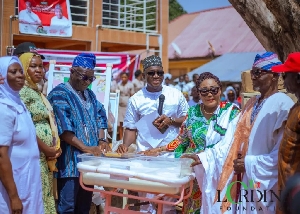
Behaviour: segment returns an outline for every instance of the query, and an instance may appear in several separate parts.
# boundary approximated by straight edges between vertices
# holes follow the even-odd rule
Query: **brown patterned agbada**
[[[291,109],[289,114],[280,146],[279,150],[278,165],[278,186],[279,190],[283,190],[285,188],[285,184],[289,177],[293,176],[296,172],[300,172],[300,104],[298,101]],[[276,213],[278,214],[282,214],[282,212],[279,208],[279,204],[277,204],[277,208]],[[290,213],[285,213],[288,214]]]

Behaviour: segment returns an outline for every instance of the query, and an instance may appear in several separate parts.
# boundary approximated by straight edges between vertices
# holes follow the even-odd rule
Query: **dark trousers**
[[[57,180],[58,202],[58,213],[61,214],[89,214],[90,209],[92,200],[92,196],[93,192],[90,192],[83,189],[82,188],[79,183],[79,178],[73,177],[75,178],[58,178]]]

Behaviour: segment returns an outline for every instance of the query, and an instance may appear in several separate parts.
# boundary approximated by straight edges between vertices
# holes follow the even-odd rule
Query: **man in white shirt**
[[[40,25],[41,25],[41,21],[39,17],[33,12],[32,13],[31,3],[27,1],[25,4],[26,4],[26,9],[19,12],[19,22],[23,24]]]
[[[180,127],[184,120],[188,110],[188,105],[182,93],[176,89],[163,85],[162,84],[164,77],[164,73],[160,57],[153,55],[143,60],[144,76],[147,82],[147,85],[131,97],[129,101],[124,121],[125,133],[124,132],[123,143],[119,147],[117,151],[119,153],[123,153],[127,152],[130,145],[136,141],[138,151],[142,151],[167,145],[170,142],[175,139],[178,134]],[[143,126],[138,124],[142,122],[147,123],[151,127],[153,120],[157,117],[153,114],[157,114],[159,103],[159,97],[162,93],[165,97],[165,99],[161,116],[155,120],[160,130],[166,129],[165,135],[158,133],[152,140],[146,136],[152,130],[147,130],[148,133],[143,130]],[[149,211],[151,214],[155,212],[151,206],[147,207],[142,207],[140,211]],[[164,206],[164,213],[167,211],[174,210],[174,207]],[[156,129],[153,125],[152,129]],[[175,211],[169,213],[176,213]]]
[[[185,75],[183,75],[179,77],[179,81],[177,85],[175,85],[175,88],[182,92],[189,92],[189,90],[185,81]]]
[[[52,17],[50,26],[53,27],[70,27],[71,25],[70,19],[69,21],[65,16],[64,18],[63,14],[62,9],[60,5],[58,3],[55,7],[55,15],[56,16]]]
[[[194,86],[191,91],[192,100],[191,98],[188,103],[190,107],[201,103],[199,94],[196,86]]]
[[[196,82],[199,76],[198,74],[193,74],[192,78],[193,80],[187,84],[188,87],[191,93],[193,87],[196,85]]]
[[[165,75],[164,73],[164,80],[163,85],[169,86],[174,88],[174,85],[171,84],[172,75],[170,73],[166,73]]]

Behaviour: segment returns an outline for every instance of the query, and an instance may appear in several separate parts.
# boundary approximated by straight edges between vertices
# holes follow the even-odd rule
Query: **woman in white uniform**
[[[29,113],[24,104],[20,99],[19,92],[24,85],[24,76],[21,64],[17,57],[0,57],[0,73],[4,79],[4,84],[0,84],[0,117],[2,122],[0,124],[0,207],[1,213],[23,214],[44,213],[43,206],[41,181],[39,161],[39,151],[36,139],[35,129]]]
[[[132,82],[134,86],[134,93],[135,93],[142,89],[145,85],[145,83],[143,79],[143,74],[141,70],[137,70],[135,73],[135,78]]]
[[[123,137],[123,124],[129,99],[134,93],[134,87],[132,83],[128,79],[129,76],[128,73],[123,72],[125,73],[121,73],[121,81],[117,86],[117,90],[120,90],[119,110],[118,117],[118,128],[120,139],[121,141]]]

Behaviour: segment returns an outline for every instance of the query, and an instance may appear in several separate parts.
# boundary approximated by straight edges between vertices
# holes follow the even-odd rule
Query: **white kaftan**
[[[175,86],[171,84],[166,85],[164,82],[163,85],[168,86],[174,88],[175,88]]]
[[[182,92],[187,92],[188,93],[189,92],[189,88],[187,84],[183,82],[180,82],[182,83],[178,83],[176,86],[175,84],[175,88]]]
[[[24,33],[24,32],[28,33],[29,32],[36,32],[38,26],[43,24],[41,22],[41,21],[37,14],[36,14],[33,12],[28,12],[25,8],[25,10],[20,11],[19,16],[19,28],[20,32]]]
[[[71,27],[72,25],[71,21],[69,20],[65,17],[64,16],[60,19],[56,16],[55,16],[51,18],[51,22],[50,26],[53,27],[59,28],[63,27],[68,28],[66,27]]]
[[[159,103],[159,96],[164,93],[165,99],[163,107],[163,113],[167,116],[172,117],[179,118],[186,115],[188,110],[188,105],[182,93],[176,89],[168,86],[163,86],[162,91],[158,92],[148,92],[146,87],[143,88],[136,93],[130,98],[127,109],[124,121],[124,127],[131,129],[137,129],[136,124],[140,119],[149,114],[155,111],[157,111]],[[178,136],[179,128],[174,126],[170,126],[166,132],[168,132],[168,136],[162,139],[162,140],[158,137],[161,141],[154,145],[150,145],[145,137],[138,132],[137,141],[137,151],[143,151],[161,146],[166,145]],[[141,206],[141,212],[149,212],[155,214],[155,211],[152,205],[147,206]],[[170,206],[163,206],[163,213],[176,213],[175,208]],[[149,194],[139,193],[140,196],[146,197],[150,198],[155,196],[153,194]],[[166,197],[165,196],[164,200],[168,201],[172,201],[175,199]],[[154,119],[148,123],[152,123]]]
[[[159,96],[164,93],[165,99],[163,107],[163,112],[166,116],[171,117],[179,118],[186,115],[189,107],[182,93],[176,89],[172,88],[168,86],[163,86],[162,91],[158,92],[148,92],[145,86],[139,91],[130,98],[129,101],[124,121],[124,127],[131,129],[137,129],[136,124],[140,119],[149,114],[155,111],[157,111],[159,103]],[[170,126],[167,131],[169,135],[161,141],[157,146],[150,145],[147,141],[142,135],[138,133],[137,140],[137,150],[142,151],[166,145],[177,137],[180,128],[174,126]],[[154,119],[148,123],[152,123]]]
[[[40,153],[37,145],[35,129],[30,115],[27,110],[21,113],[17,112],[14,108],[9,105],[0,102],[0,117],[2,121],[0,124],[0,146],[8,146],[9,148],[8,152],[12,167],[13,176],[20,199],[23,205],[23,214],[44,214],[43,206],[42,191],[39,157]],[[3,185],[0,180],[0,213],[11,213],[9,198]]]
[[[36,23],[41,23],[41,21],[39,17],[35,13],[31,11],[32,12],[28,12],[26,8],[25,10],[20,11],[19,14],[19,19],[20,21],[24,21],[27,22],[31,24]]]
[[[285,123],[290,109],[294,103],[288,96],[282,93],[276,93],[268,98],[263,105],[257,116],[250,133],[248,150],[245,159],[245,171],[242,181],[248,186],[248,191],[247,202],[245,197],[241,197],[242,202],[238,206],[237,214],[275,214],[276,198],[273,194],[271,199],[271,191],[278,195],[277,189],[278,173],[277,163],[278,161],[278,149],[283,133]],[[230,132],[234,132],[235,127],[227,130],[225,137],[221,142],[211,149],[199,154],[202,165],[194,167],[200,187],[203,193],[201,213],[206,214],[217,214],[222,213],[221,210],[222,203],[218,201],[222,201],[225,195],[227,188],[233,176],[233,171],[224,188],[221,192],[219,200],[213,204],[217,190],[219,179],[223,169],[223,165],[228,155],[238,155],[236,154],[230,154],[230,150],[233,139],[226,137],[227,133],[230,136]],[[236,204],[227,208],[226,214],[235,213]],[[249,187],[249,181],[252,181],[260,186],[257,189]],[[265,199],[259,200],[261,196],[260,192],[264,193]],[[246,192],[242,185],[242,196]],[[253,193],[253,198],[251,198],[251,193]]]

